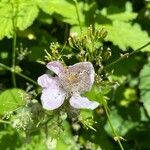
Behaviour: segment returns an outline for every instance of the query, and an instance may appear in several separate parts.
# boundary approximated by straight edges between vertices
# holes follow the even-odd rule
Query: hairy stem
[[[124,55],[115,61],[104,67],[104,69],[110,68],[110,67],[124,59],[127,58],[132,55],[141,50],[149,45],[150,45],[150,42],[147,43],[139,48],[128,54],[128,53]]]
[[[30,82],[36,85],[38,85],[36,81],[35,81],[29,77],[19,72],[18,72],[11,68],[1,63],[0,62],[0,67],[1,67],[12,72],[12,73],[16,74]]]

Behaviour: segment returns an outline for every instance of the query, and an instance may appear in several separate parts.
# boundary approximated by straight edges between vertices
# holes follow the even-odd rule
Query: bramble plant
[[[87,149],[95,150],[104,149],[108,150],[127,149],[149,149],[149,134],[150,130],[149,125],[150,118],[149,99],[150,92],[149,87],[149,68],[150,32],[149,28],[150,12],[150,2],[131,2],[124,0],[121,2],[113,2],[109,1],[105,2],[95,0],[91,1],[63,0],[0,0],[0,42],[1,46],[0,55],[0,145],[1,149],[17,149],[24,150],[28,149],[53,150],[74,149],[72,150]],[[141,135],[143,139],[139,139]]]

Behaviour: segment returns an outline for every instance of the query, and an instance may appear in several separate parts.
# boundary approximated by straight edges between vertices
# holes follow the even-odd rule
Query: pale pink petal
[[[51,77],[50,75],[44,74],[43,75],[39,77],[37,81],[40,86],[44,88],[51,88],[49,87],[54,88],[58,88],[59,86],[59,81],[57,77]]]
[[[89,101],[86,97],[82,97],[78,94],[77,93],[73,95],[70,100],[70,105],[75,108],[79,109],[83,108],[81,109],[89,109],[93,110],[99,106],[99,103],[94,101]]]
[[[77,63],[73,65],[68,67],[69,72],[76,74],[77,74],[78,77],[80,81],[77,88],[78,88],[78,92],[82,92],[89,91],[91,89],[94,82],[94,77],[95,73],[94,68],[92,64],[93,63],[87,62],[80,62],[82,63]]]
[[[63,67],[63,66],[60,62],[56,61],[51,61],[53,62],[49,62],[46,67],[52,71],[57,75],[61,72],[62,72],[64,68]]]
[[[64,101],[66,93],[62,90],[61,89],[57,90],[59,89],[55,89],[47,88],[48,89],[43,89],[41,97],[41,100],[43,108],[48,110],[52,110],[56,109],[62,105]]]

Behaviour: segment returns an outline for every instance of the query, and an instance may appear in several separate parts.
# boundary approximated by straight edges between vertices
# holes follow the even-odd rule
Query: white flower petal
[[[61,89],[57,90],[59,89],[55,89],[47,88],[48,89],[43,89],[41,97],[41,99],[43,107],[44,108],[48,110],[52,110],[56,109],[62,105],[64,101],[66,93],[62,90]]]
[[[70,100],[70,105],[75,108],[80,109],[81,108],[85,109],[89,109],[93,110],[99,106],[99,103],[94,101],[89,101],[88,98],[84,97],[82,97],[78,94],[77,93],[73,95]]]
[[[40,76],[37,81],[40,86],[44,88],[51,88],[49,87],[54,88],[58,88],[59,86],[59,81],[57,77],[52,77],[46,74],[45,74],[41,76]]]
[[[64,70],[63,66],[60,62],[56,61],[51,61],[53,62],[49,62],[47,65],[47,68],[51,70],[52,71],[57,75]]]
[[[80,62],[82,63],[77,63],[73,65],[68,67],[69,72],[76,74],[80,81],[77,87],[78,88],[78,92],[82,92],[89,91],[91,89],[94,82],[94,77],[95,73],[94,68],[92,64],[93,63],[87,62]]]

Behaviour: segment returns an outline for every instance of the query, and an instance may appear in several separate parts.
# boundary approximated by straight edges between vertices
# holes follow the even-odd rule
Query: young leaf
[[[0,94],[0,114],[2,114],[6,113],[10,111],[12,111],[19,107],[24,106],[26,104],[25,99],[26,95],[25,91],[21,90],[22,89],[12,88],[14,89],[9,89],[5,91]]]

